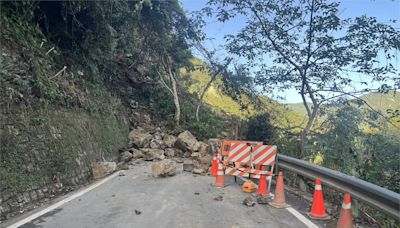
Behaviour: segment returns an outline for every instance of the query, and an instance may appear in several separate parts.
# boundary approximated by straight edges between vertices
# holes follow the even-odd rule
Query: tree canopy
[[[398,80],[398,71],[392,64],[395,58],[395,54],[400,48],[400,32],[390,25],[378,22],[376,18],[365,16],[350,18],[340,18],[339,3],[322,0],[289,0],[285,1],[271,0],[210,0],[207,7],[202,10],[210,16],[215,15],[220,22],[225,22],[239,15],[245,19],[245,26],[236,34],[226,35],[227,42],[226,47],[230,53],[243,59],[246,63],[246,67],[252,69],[256,84],[265,91],[282,90],[293,88],[297,90],[301,96],[308,116],[308,121],[301,138],[300,156],[304,156],[304,143],[316,117],[321,104],[331,99],[352,94],[349,88],[354,81],[353,73],[359,73],[364,76],[361,83],[367,85],[369,77],[374,81],[382,82],[380,89],[386,91],[394,86],[398,86],[395,81]],[[327,96],[327,92],[332,92],[333,96]]]

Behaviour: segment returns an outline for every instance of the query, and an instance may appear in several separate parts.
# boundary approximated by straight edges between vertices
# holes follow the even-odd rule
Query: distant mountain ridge
[[[368,103],[374,110],[379,111],[383,114],[386,114],[387,109],[400,109],[400,94],[398,94],[394,91],[390,91],[390,92],[385,94],[381,93],[373,92],[362,95],[358,98],[360,98]],[[287,106],[287,107],[299,114],[303,115],[307,114],[303,103],[290,103],[285,105]],[[366,105],[362,105],[366,108],[367,108]],[[356,99],[352,99],[350,100],[354,100]]]

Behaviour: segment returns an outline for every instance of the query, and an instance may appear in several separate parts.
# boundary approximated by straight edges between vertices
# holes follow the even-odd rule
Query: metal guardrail
[[[279,168],[291,171],[305,177],[313,179],[320,178],[324,185],[328,185],[332,188],[344,193],[346,192],[351,194],[355,198],[360,200],[388,215],[400,221],[400,194],[370,183],[345,174],[333,170],[309,163],[305,161],[278,154],[278,160],[277,164]]]

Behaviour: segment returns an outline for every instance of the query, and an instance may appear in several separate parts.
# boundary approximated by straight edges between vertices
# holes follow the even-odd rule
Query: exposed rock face
[[[199,150],[200,144],[194,136],[188,131],[185,131],[179,134],[175,144],[177,147],[177,148],[187,151],[195,152]]]
[[[140,148],[144,147],[146,144],[150,143],[151,138],[152,140],[152,135],[147,132],[143,129],[139,127],[138,128],[133,130],[129,133],[130,145],[135,145]]]
[[[165,150],[157,149],[146,148],[142,149],[142,151],[144,154],[143,159],[147,161],[157,160],[161,160],[165,158],[164,151]]]
[[[131,160],[133,156],[132,155],[129,151],[125,151],[121,153],[120,153],[119,157],[119,161],[122,162],[127,162]]]
[[[163,139],[164,143],[167,147],[173,147],[176,141],[176,137],[171,135],[167,135],[169,134],[165,135],[164,135]]]
[[[115,171],[117,167],[117,164],[114,162],[102,162],[94,164],[91,167],[92,174],[95,180],[103,177]]]
[[[153,177],[161,177],[172,176],[176,174],[176,170],[177,166],[175,162],[169,159],[166,159],[158,162],[154,162],[152,165],[152,173]]]

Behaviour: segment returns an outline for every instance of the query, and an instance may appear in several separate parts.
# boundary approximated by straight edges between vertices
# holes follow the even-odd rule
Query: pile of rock
[[[141,158],[146,161],[161,161],[165,159],[172,162],[183,162],[185,167],[190,164],[194,167],[187,171],[199,174],[206,173],[210,167],[212,162],[211,148],[210,144],[215,144],[215,141],[211,140],[211,143],[202,142],[197,140],[189,131],[185,131],[176,136],[162,132],[160,128],[158,128],[152,133],[142,128],[138,127],[129,133],[129,145],[131,148],[126,151],[123,151],[120,155],[120,162],[128,162],[132,159],[137,159]],[[164,176],[157,173],[153,172],[153,176]]]
[[[184,171],[191,172],[197,174],[203,174],[208,172],[212,162],[211,147],[219,142],[213,139],[212,139],[207,142],[198,141],[189,131],[185,131],[176,136],[164,132],[159,128],[144,128],[138,127],[131,131],[128,136],[129,140],[129,149],[120,151],[117,168],[122,169],[129,169],[128,165],[133,164],[133,160],[153,161],[154,163],[152,167],[153,175],[154,177],[175,175],[176,171],[177,163],[183,163]],[[93,166],[93,175],[96,179],[108,174],[110,171],[100,171],[106,169],[107,167],[103,168],[102,162]]]

